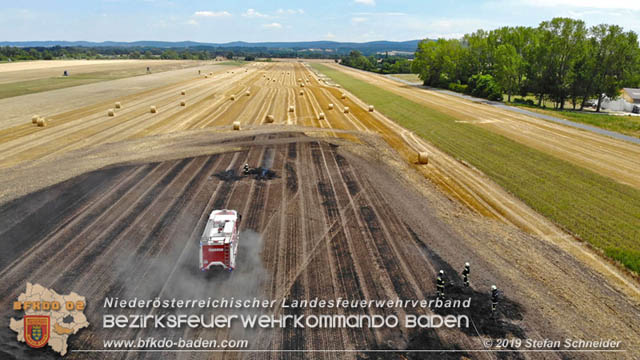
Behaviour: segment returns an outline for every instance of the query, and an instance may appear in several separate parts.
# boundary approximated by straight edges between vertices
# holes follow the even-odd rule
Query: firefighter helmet
[[[493,290],[497,290],[497,287],[494,285],[492,285],[491,289]]]

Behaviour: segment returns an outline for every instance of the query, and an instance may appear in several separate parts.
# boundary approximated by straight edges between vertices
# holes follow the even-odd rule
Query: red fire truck
[[[200,242],[199,259],[200,257],[200,269],[203,271],[215,268],[231,271],[235,268],[235,260],[237,251],[239,234],[238,227],[241,218],[235,210],[213,210],[210,215]]]

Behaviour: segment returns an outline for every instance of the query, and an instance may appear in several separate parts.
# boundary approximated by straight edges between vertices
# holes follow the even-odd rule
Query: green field
[[[355,78],[321,64],[311,64],[315,69],[322,72],[367,103],[375,105],[376,109],[395,121],[456,158],[466,161],[482,171],[502,187],[563,228],[591,244],[636,273],[640,273],[640,191],[555,157],[546,154],[479,127],[466,123],[456,123],[457,119]]]
[[[640,116],[622,116],[610,115],[602,113],[597,113],[589,111],[556,110],[544,109],[534,106],[505,102],[506,104],[516,106],[525,107],[530,110],[548,115],[557,117],[572,121],[590,125],[609,130],[636,137],[640,137]]]

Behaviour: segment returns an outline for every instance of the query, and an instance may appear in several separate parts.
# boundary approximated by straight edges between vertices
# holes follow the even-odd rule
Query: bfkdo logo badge
[[[26,291],[18,295],[18,299],[13,302],[13,310],[23,312],[23,317],[10,317],[9,328],[17,334],[17,341],[26,343],[29,347],[43,349],[46,345],[63,356],[68,352],[68,339],[80,330],[89,326],[89,322],[84,314],[86,307],[85,297],[81,296],[74,292],[64,295],[59,294],[52,289],[46,288],[38,284],[27,283]]]
[[[24,327],[24,338],[26,343],[31,347],[36,348],[40,348],[44,346],[48,343],[50,336],[50,316],[34,315],[27,315],[23,317]]]

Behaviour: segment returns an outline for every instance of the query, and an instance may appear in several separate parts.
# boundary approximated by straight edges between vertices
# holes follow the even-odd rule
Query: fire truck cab
[[[203,234],[200,241],[200,248],[199,252],[200,264],[200,269],[203,271],[215,268],[231,271],[235,268],[235,260],[237,252],[239,232],[238,227],[241,216],[239,216],[235,210],[225,210],[213,210],[209,217]]]

